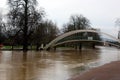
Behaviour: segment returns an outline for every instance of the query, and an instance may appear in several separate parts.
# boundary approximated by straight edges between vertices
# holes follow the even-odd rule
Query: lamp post
[[[118,18],[115,22],[115,24],[118,28],[118,39],[120,39],[120,18]]]

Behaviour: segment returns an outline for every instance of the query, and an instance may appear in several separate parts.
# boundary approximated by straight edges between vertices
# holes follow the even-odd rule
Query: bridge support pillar
[[[80,43],[75,45],[75,50],[81,50],[82,48],[82,44]]]
[[[82,44],[79,44],[79,50],[83,49],[82,48]]]
[[[95,48],[95,44],[93,42],[92,46],[93,50]]]

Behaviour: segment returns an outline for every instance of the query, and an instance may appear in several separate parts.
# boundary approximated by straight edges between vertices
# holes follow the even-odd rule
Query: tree
[[[63,32],[67,32],[73,30],[86,29],[90,27],[90,21],[85,17],[81,15],[72,15],[70,18],[69,22],[63,26],[64,28],[63,27]]]
[[[23,33],[23,49],[25,52],[28,48],[28,44],[29,44],[28,42],[31,35],[42,19],[43,15],[44,15],[44,11],[40,11],[40,12],[36,10],[37,1],[35,0],[8,0],[8,2],[10,6],[10,11],[8,15],[9,17],[9,21],[7,22],[9,22],[11,26],[9,26],[17,30],[17,32],[22,31]]]
[[[45,20],[47,21],[44,21],[41,23],[39,25],[36,29],[34,33],[32,38],[34,38],[30,40],[33,40],[33,43],[36,44],[37,48],[36,46],[37,51],[38,49],[39,48],[41,44],[45,44],[43,45],[47,44],[55,38],[56,38],[57,35],[58,37],[59,30],[56,24],[54,23],[50,20]]]
[[[5,34],[4,30],[5,32],[5,24],[3,20],[3,16],[1,12],[0,15],[0,43],[4,42],[5,38],[4,32]]]

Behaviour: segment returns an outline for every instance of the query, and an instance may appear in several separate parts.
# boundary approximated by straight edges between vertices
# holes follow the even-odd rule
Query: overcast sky
[[[81,14],[89,19],[91,23],[91,26],[96,28],[100,28],[101,30],[101,31],[117,36],[117,31],[118,31],[116,27],[115,26],[115,20],[118,18],[120,18],[120,0],[38,0],[39,4],[40,7],[44,8],[44,9],[46,13],[47,18],[51,19],[52,20],[58,24],[59,28],[63,28],[62,27],[63,24],[68,22],[71,15],[76,14]],[[0,11],[4,12],[7,11],[6,2],[6,0],[2,0],[0,3],[0,9],[3,8],[5,9],[0,10]]]

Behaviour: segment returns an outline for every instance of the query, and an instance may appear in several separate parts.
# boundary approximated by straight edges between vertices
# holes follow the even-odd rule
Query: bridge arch
[[[59,45],[71,42],[97,42],[101,43],[108,44],[112,46],[114,46],[120,48],[120,46],[116,44],[109,42],[97,40],[68,40],[70,41],[65,41],[58,43],[57,43],[54,45],[52,46],[54,47],[58,45]]]
[[[56,42],[57,42],[62,39],[73,34],[84,32],[90,32],[94,33],[103,34],[107,36],[108,36],[113,39],[119,43],[120,43],[120,40],[115,37],[111,35],[100,31],[94,30],[73,30],[75,31],[71,31],[66,33],[59,36],[53,40],[43,48],[46,50],[50,47],[56,44]]]

